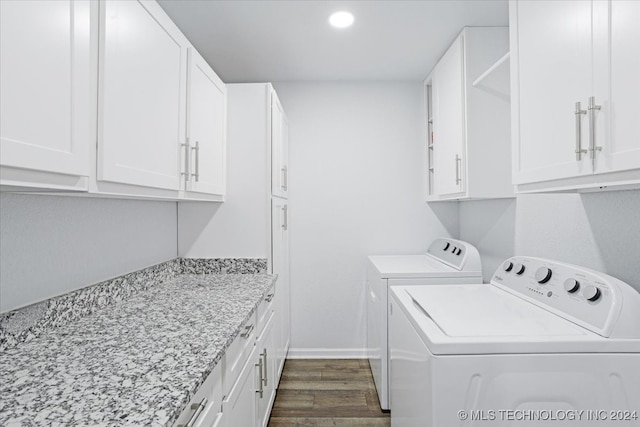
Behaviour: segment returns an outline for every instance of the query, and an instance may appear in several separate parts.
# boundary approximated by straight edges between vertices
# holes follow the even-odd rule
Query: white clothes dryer
[[[393,427],[490,426],[640,426],[640,294],[629,285],[605,274],[585,268],[550,260],[530,257],[512,257],[496,272],[489,285],[435,285],[421,288],[401,286],[392,288],[390,302],[389,340],[391,371],[391,423]]]
[[[440,238],[432,242],[426,254],[414,255],[369,256],[367,267],[367,346],[368,356],[381,407],[384,411],[389,409],[389,384],[388,321],[387,313],[388,301],[389,286],[409,286],[454,283],[465,283],[482,284],[481,260],[477,249],[471,244],[454,239]]]

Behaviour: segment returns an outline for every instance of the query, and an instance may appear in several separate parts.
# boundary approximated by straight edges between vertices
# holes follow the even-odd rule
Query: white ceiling
[[[159,0],[160,4],[225,82],[372,80],[422,80],[430,70],[463,26],[508,26],[508,0],[331,1],[289,0]],[[346,29],[336,29],[329,26],[327,17],[336,10],[350,10],[355,16],[355,25]]]

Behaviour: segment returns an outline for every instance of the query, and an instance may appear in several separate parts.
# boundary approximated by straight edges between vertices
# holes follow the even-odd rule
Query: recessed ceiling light
[[[354,21],[354,16],[350,12],[344,11],[339,11],[334,13],[329,17],[329,21],[332,26],[338,28],[344,28],[348,27],[352,25]]]

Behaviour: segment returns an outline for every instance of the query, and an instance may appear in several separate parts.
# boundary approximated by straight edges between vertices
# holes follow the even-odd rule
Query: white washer
[[[482,283],[481,261],[477,249],[468,243],[453,239],[439,238],[432,242],[426,254],[411,255],[370,256],[368,260],[367,273],[367,347],[371,369],[378,394],[380,405],[383,410],[389,410],[389,362],[387,326],[388,322],[387,312],[389,287],[393,285],[424,285],[450,283]]]
[[[432,427],[451,426],[521,426],[525,425],[576,426],[640,426],[640,294],[629,285],[602,273],[569,264],[532,257],[512,257],[494,275],[490,285],[437,285],[426,287],[395,287],[391,290],[389,332],[391,367],[391,423],[393,427],[408,426]]]

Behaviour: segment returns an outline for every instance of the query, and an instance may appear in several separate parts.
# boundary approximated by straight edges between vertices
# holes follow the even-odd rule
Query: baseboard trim
[[[333,349],[311,348],[290,348],[286,358],[293,359],[367,359],[367,353],[366,349]]]

